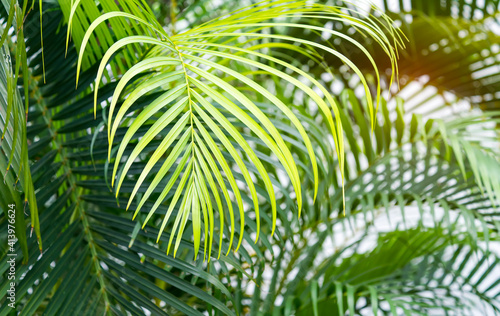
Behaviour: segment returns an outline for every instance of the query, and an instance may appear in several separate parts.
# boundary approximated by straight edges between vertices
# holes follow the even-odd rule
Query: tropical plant
[[[494,314],[500,313],[498,261],[498,209],[500,201],[499,59],[498,1],[441,1],[381,2],[382,11],[362,1],[266,1],[243,6],[239,2],[132,0],[50,0],[42,1],[2,0],[0,7],[0,126],[2,134],[0,197],[1,286],[0,314],[42,315],[219,315]],[[15,277],[15,308],[10,307],[11,276]],[[16,257],[13,275],[9,259]],[[18,241],[9,244],[15,231]]]

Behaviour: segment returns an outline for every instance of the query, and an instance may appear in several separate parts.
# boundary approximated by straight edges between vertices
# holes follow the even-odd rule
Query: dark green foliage
[[[324,16],[298,16],[307,5],[297,2],[275,1],[276,10],[227,17],[202,28],[194,27],[240,7],[237,2],[180,1],[169,11],[174,2],[133,0],[105,1],[82,0],[73,18],[71,35],[66,32],[73,1],[42,1],[43,47],[41,41],[39,2],[0,1],[0,93],[0,132],[5,132],[0,159],[0,294],[9,289],[7,255],[8,203],[16,204],[16,311],[1,297],[0,315],[147,315],[355,315],[500,314],[498,260],[500,186],[499,77],[489,71],[499,63],[498,35],[489,28],[500,3],[488,0],[483,8],[463,1],[411,1],[411,7],[393,11],[385,0],[385,12],[401,26],[402,36],[380,11],[373,9],[371,19],[353,11],[343,16],[333,9],[333,32],[324,42]],[[173,41],[182,46],[184,72],[169,66],[146,68],[124,86],[123,94],[113,97],[126,73],[139,63],[159,57],[178,58],[141,40],[113,54],[100,82],[95,104],[94,96],[100,61],[113,43],[139,35]],[[127,131],[160,97],[178,88],[178,101],[192,93],[192,107],[182,107],[178,117],[163,125],[123,172],[125,161],[176,102],[168,102],[141,124],[129,140]],[[198,210],[170,206],[181,181],[172,181],[172,190],[162,197],[163,188],[173,179],[181,178],[187,161],[194,161],[190,191],[181,192],[180,201],[198,193]],[[96,28],[85,51],[79,51],[92,20],[118,9],[150,23],[147,27],[128,18],[113,17]],[[161,79],[165,81],[133,102],[118,121],[111,145],[107,130],[133,93]],[[187,112],[193,116],[166,151],[157,155],[157,150]],[[252,119],[268,131],[275,127],[276,148],[249,128]],[[287,21],[301,26],[275,25],[259,28],[248,23],[284,23],[283,11],[295,15]],[[213,227],[203,226],[202,207],[213,205]],[[390,86],[397,49],[400,91]],[[155,182],[164,162],[176,153],[175,144],[180,144],[171,168]],[[117,159],[116,178],[124,180],[117,191],[113,170],[119,146],[125,142],[122,159]],[[163,228],[162,222],[169,209],[184,233],[175,231],[173,220]],[[321,102],[325,90],[331,98],[329,111],[322,111]],[[294,84],[293,78],[312,77],[304,85]],[[330,4],[355,9],[351,4],[334,0]],[[330,7],[319,6],[307,14],[316,15]],[[291,156],[280,161],[274,148]],[[355,30],[347,18],[358,18]],[[340,59],[324,46],[345,55]],[[337,41],[339,34],[348,34],[348,39]],[[116,108],[110,118],[109,107],[113,102]],[[167,254],[170,242],[176,255]],[[471,108],[456,108],[465,101]],[[282,101],[290,113],[278,108]],[[234,251],[239,237],[243,246]],[[156,154],[159,161],[147,165]],[[355,43],[367,48],[368,56]]]

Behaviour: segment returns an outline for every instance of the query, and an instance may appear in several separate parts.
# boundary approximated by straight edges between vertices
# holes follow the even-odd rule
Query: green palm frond
[[[19,105],[20,96],[18,94],[16,89],[11,86],[15,86],[11,65],[4,57],[8,53],[3,45],[2,53],[3,57],[0,63],[0,87],[2,98],[0,99],[2,120],[0,126],[4,132],[5,137],[2,141],[2,148],[3,154],[0,159],[0,167],[2,171],[2,178],[0,184],[2,199],[0,207],[3,214],[7,217],[12,218],[9,224],[14,224],[15,229],[9,230],[9,233],[15,231],[22,246],[24,256],[27,257],[27,251],[26,236],[22,201],[21,194],[18,190],[17,185],[17,175],[21,176],[21,167],[22,163],[20,155],[23,135],[19,135],[19,131],[23,130],[17,126],[19,110],[22,106]],[[12,115],[14,118],[14,126],[7,126],[8,119]],[[9,105],[14,105],[13,109],[9,109]],[[12,168],[10,173],[7,171]]]
[[[0,315],[39,315],[240,315],[499,314],[498,242],[500,194],[500,162],[497,99],[497,50],[494,26],[498,1],[422,1],[403,2],[403,10],[392,4],[383,12],[357,1],[328,1],[328,5],[281,1],[257,3],[236,11],[241,3],[209,1],[174,1],[159,9],[156,0],[48,0],[41,2],[1,0],[0,133],[5,131],[0,158],[0,244],[0,294],[10,289],[10,259],[8,203],[15,200],[18,243],[14,243],[16,304],[11,310],[6,297],[0,298]],[[28,233],[31,225],[40,222],[36,237]],[[391,86],[399,71],[400,92]],[[465,100],[470,106],[456,110]],[[37,239],[43,238],[42,254]]]
[[[135,119],[127,123],[128,130],[117,148],[111,179],[111,186],[116,185],[117,196],[132,165],[140,156],[148,152],[147,146],[161,132],[170,128],[160,144],[152,153],[129,198],[128,207],[151,170],[166,155],[163,164],[135,210],[134,217],[178,159],[183,163],[178,166],[143,223],[143,228],[178,180],[178,185],[162,222],[159,237],[168,222],[176,205],[180,205],[172,230],[178,235],[174,248],[175,255],[188,218],[192,217],[196,253],[200,243],[203,222],[205,226],[205,238],[213,239],[213,209],[217,210],[222,223],[226,205],[231,222],[230,249],[235,235],[234,222],[239,218],[234,214],[232,198],[227,194],[229,188],[233,194],[239,212],[240,232],[236,248],[241,246],[246,209],[232,165],[236,165],[248,189],[256,216],[256,240],[260,232],[259,194],[255,188],[253,177],[261,177],[270,200],[274,233],[277,213],[274,188],[264,165],[235,124],[241,124],[266,145],[283,167],[292,184],[300,215],[303,200],[297,163],[277,129],[255,103],[259,98],[269,102],[292,122],[308,152],[315,183],[314,198],[317,192],[318,172],[315,154],[309,137],[304,127],[290,108],[252,78],[251,73],[257,71],[262,75],[275,77],[302,90],[317,104],[334,138],[341,169],[344,163],[344,151],[337,105],[332,95],[314,79],[301,69],[260,51],[272,51],[274,47],[296,51],[307,56],[307,50],[321,50],[338,58],[354,70],[364,85],[370,115],[373,121],[380,95],[380,87],[377,83],[376,105],[364,76],[354,63],[338,52],[324,45],[301,39],[271,33],[274,28],[290,27],[328,32],[353,44],[371,59],[363,46],[339,32],[292,21],[302,16],[314,16],[328,21],[346,19],[376,41],[386,52],[394,68],[396,56],[392,40],[384,34],[378,24],[365,22],[342,12],[339,8],[299,2],[292,4],[282,1],[258,4],[204,24],[180,34],[171,36],[160,27],[146,8],[141,16],[134,12],[107,12],[94,20],[81,41],[78,69],[82,63],[88,43],[102,37],[97,30],[104,21],[113,20],[137,22],[146,31],[120,39],[107,49],[99,65],[94,98],[96,110],[101,78],[111,57],[125,47],[130,48],[143,45],[143,49],[134,52],[140,61],[120,76],[107,113],[107,125],[109,141],[109,159],[112,152],[116,131],[139,98],[161,89],[164,93],[142,109]],[[124,154],[133,135],[151,118],[155,122],[136,145],[128,157]],[[257,168],[258,174],[250,173],[241,158],[245,154]],[[140,84],[131,84],[134,77],[150,70]],[[115,115],[115,109],[122,95],[128,96]],[[78,10],[78,2],[72,6],[70,20]],[[303,84],[296,76],[305,77],[310,83]],[[279,68],[268,66],[264,60],[277,64]],[[231,159],[224,158],[223,152],[229,152]],[[287,22],[273,21],[277,18],[291,20]],[[242,68],[247,70],[249,75],[240,74]],[[172,234],[168,245],[172,245],[175,234]],[[77,33],[78,44],[82,33]],[[225,195],[220,198],[219,190]]]
[[[421,207],[426,203],[437,203],[448,211],[453,210],[459,211],[467,222],[471,222],[470,231],[473,236],[477,228],[471,223],[477,220],[483,225],[483,229],[488,225],[492,228],[498,225],[495,211],[500,204],[500,191],[497,179],[500,172],[498,160],[498,129],[485,123],[497,121],[498,112],[488,112],[476,116],[472,114],[463,118],[444,120],[423,119],[420,115],[414,113],[409,121],[405,119],[404,106],[402,102],[397,102],[397,115],[391,121],[386,103],[382,102],[382,114],[372,136],[362,128],[348,139],[349,150],[354,156],[348,168],[349,172],[346,178],[346,213],[351,214],[358,210],[375,210],[380,207],[388,209],[394,205],[400,205],[403,222],[405,218],[404,206],[410,203],[416,203],[421,213],[425,211]],[[351,91],[346,90],[341,102],[344,107],[343,124],[351,130],[369,120],[367,113]],[[483,135],[490,133],[492,137],[485,140]],[[369,166],[364,166],[363,161],[367,161]],[[335,209],[339,209],[340,205],[336,203]]]
[[[227,315],[235,314],[227,307],[226,300],[206,292],[205,288],[213,288],[226,297],[231,296],[226,286],[218,278],[179,256],[174,260],[165,254],[166,250],[155,247],[151,232],[135,230],[135,223],[116,215],[104,205],[97,207],[85,202],[84,189],[80,181],[87,178],[78,172],[78,166],[92,165],[92,158],[78,155],[78,150],[85,146],[87,153],[90,142],[81,142],[81,137],[88,136],[86,122],[93,122],[93,91],[76,91],[65,86],[75,87],[77,54],[74,46],[70,45],[65,59],[65,43],[66,33],[57,27],[63,20],[62,12],[55,3],[44,5],[43,10],[51,17],[44,20],[46,56],[51,56],[45,62],[47,67],[46,76],[47,84],[43,84],[42,69],[33,65],[41,65],[41,48],[38,31],[39,15],[28,15],[24,26],[31,31],[26,39],[28,61],[34,70],[28,73],[31,84],[37,87],[31,96],[28,120],[29,159],[34,162],[31,171],[40,213],[40,229],[44,244],[44,252],[40,255],[35,238],[27,238],[28,255],[21,256],[21,242],[13,246],[16,254],[16,311],[23,315],[31,315],[42,312],[48,315],[78,315],[124,313],[143,314],[145,310],[162,315],[168,313],[151,301],[152,297],[168,303],[168,312],[192,315],[200,315],[199,309],[213,308]],[[3,277],[9,268],[8,254],[3,252],[0,270]],[[82,80],[92,81],[96,70],[91,68],[81,75]],[[222,261],[243,271],[232,255]],[[7,233],[8,227],[7,215],[2,215],[0,230]],[[0,315],[8,315],[13,311],[8,305],[1,303]],[[183,241],[180,246],[181,251],[193,248],[193,242]],[[5,294],[11,284],[2,279],[1,292]],[[196,306],[185,302],[194,297],[197,301]],[[125,272],[131,278],[121,279]],[[27,261],[26,265],[21,265],[21,258]],[[74,79],[69,80],[61,73],[70,76]],[[94,193],[99,193],[98,188],[94,188]],[[44,273],[51,276],[44,279]],[[77,124],[67,123],[74,120]],[[23,232],[20,227],[16,232]]]

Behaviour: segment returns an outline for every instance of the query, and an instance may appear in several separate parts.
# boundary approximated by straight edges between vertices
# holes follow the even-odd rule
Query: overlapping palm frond
[[[30,71],[23,73],[29,75],[30,85],[28,123],[24,126],[28,147],[30,169],[40,213],[40,230],[44,246],[42,255],[38,250],[37,238],[27,237],[27,253],[20,241],[13,246],[16,262],[15,276],[16,290],[16,309],[11,309],[2,296],[0,315],[20,314],[77,315],[124,313],[143,314],[147,311],[156,314],[179,313],[190,315],[200,315],[199,310],[213,309],[228,315],[234,314],[228,307],[231,303],[221,296],[230,297],[227,287],[218,278],[179,256],[174,260],[165,254],[165,250],[155,246],[150,232],[139,231],[134,223],[122,217],[106,205],[97,206],[85,202],[85,188],[81,181],[89,177],[77,169],[93,163],[90,156],[79,155],[80,150],[89,151],[90,142],[81,141],[90,135],[87,130],[93,123],[93,93],[88,88],[75,90],[77,52],[71,44],[64,59],[66,33],[58,28],[64,18],[57,3],[44,3],[45,60],[47,85],[43,83],[43,75],[38,12],[28,15],[25,20],[27,55]],[[7,252],[2,251],[0,269],[2,274],[0,291],[5,294],[10,287],[6,272],[10,267]],[[16,209],[17,233],[26,233],[22,203]],[[81,75],[81,80],[87,82],[87,87],[94,78],[96,69],[92,67]],[[0,231],[8,232],[9,218],[5,209],[0,219]],[[243,270],[232,255],[220,261]],[[180,250],[193,249],[193,243],[185,240],[180,245]],[[152,302],[151,297],[167,303],[168,307],[162,307]],[[15,176],[9,173],[5,187],[15,181]],[[127,274],[132,279],[121,279],[122,274],[132,270],[136,272]],[[13,134],[11,129],[6,132],[6,140],[10,140]],[[20,113],[18,123],[25,121],[25,113]],[[14,96],[18,102],[22,100],[16,88]],[[204,288],[213,288],[216,294],[212,295]],[[103,90],[115,88],[111,82]],[[92,192],[101,193],[97,186]],[[2,200],[9,197],[2,192]],[[2,103],[8,94],[2,94]],[[12,145],[5,141],[2,146]]]
[[[470,21],[467,7],[484,11],[485,20],[495,2],[487,2],[483,10],[463,1],[412,1],[412,20],[393,13],[410,39],[410,51],[396,50],[403,37],[379,10],[366,15],[350,3],[335,0],[335,7],[282,1],[257,4],[229,14],[234,5],[220,4],[224,17],[177,29],[159,24],[144,0],[90,1],[43,1],[43,55],[38,2],[28,3],[23,26],[24,40],[18,41],[13,27],[8,28],[4,52],[9,48],[12,62],[0,59],[0,91],[14,91],[0,95],[3,125],[10,98],[15,101],[0,156],[0,168],[8,165],[12,148],[17,147],[0,193],[22,204],[23,156],[17,153],[26,152],[39,212],[43,252],[40,256],[36,238],[26,237],[27,252],[21,242],[16,245],[16,308],[13,312],[1,297],[0,314],[94,315],[98,314],[167,315],[317,315],[469,313],[499,314],[497,259],[500,162],[496,101],[486,94],[496,87],[495,76],[480,77],[475,71],[496,65],[496,50],[485,42],[496,39],[481,20]],[[467,98],[475,108],[438,119],[423,110],[404,90],[425,74],[410,63],[416,60],[428,65],[429,85],[455,94],[448,105]],[[381,89],[389,88],[396,52],[402,61],[399,99],[378,97],[379,76]],[[449,14],[463,17],[450,26],[453,30],[470,29],[463,42],[441,42],[452,37],[441,24],[429,23],[429,15],[450,24]],[[185,15],[176,16],[182,26],[203,16],[202,11],[179,4]],[[0,293],[7,292],[7,254],[0,253]],[[0,25],[7,25],[10,2],[21,10],[26,2],[0,1]],[[0,232],[8,231],[8,219],[5,212],[0,213]],[[12,50],[24,44],[27,63]],[[447,69],[448,59],[460,61],[461,69]],[[29,226],[20,226],[15,231],[25,236]],[[28,101],[27,131],[23,104]],[[242,246],[232,253],[235,237]],[[433,111],[440,105],[423,101]],[[166,255],[173,246],[176,258]],[[25,218],[21,207],[15,218]],[[127,207],[136,214],[124,213]]]
[[[471,17],[456,18],[427,16],[417,8],[428,8],[444,2],[412,1],[413,10],[390,16],[401,22],[410,42],[408,50],[400,52],[401,99],[383,104],[373,134],[364,127],[368,116],[365,103],[358,100],[354,92],[344,89],[342,100],[342,123],[347,132],[346,153],[346,220],[336,221],[342,208],[336,200],[340,193],[336,190],[333,199],[333,209],[325,228],[311,220],[308,233],[296,233],[293,244],[285,244],[267,269],[272,267],[274,275],[263,282],[271,287],[252,297],[255,301],[251,306],[273,306],[277,314],[320,314],[335,310],[340,315],[389,313],[393,314],[446,313],[465,313],[498,314],[497,258],[489,252],[490,247],[497,248],[499,193],[499,154],[498,115],[494,93],[498,87],[495,70],[498,51],[495,47],[496,35],[487,29],[492,16],[476,21],[467,21]],[[395,240],[379,240],[373,252],[364,250],[374,243],[372,237],[361,233],[371,228],[376,231],[384,230],[387,226]],[[415,252],[413,257],[404,255],[410,245],[395,247],[394,241],[406,235],[405,239],[423,247],[426,254]],[[356,88],[359,82],[344,74],[330,79],[331,84]],[[448,106],[454,108],[463,99],[473,106],[450,112],[436,112]],[[428,243],[434,238],[442,248],[434,256]],[[377,55],[377,47],[369,51],[382,67],[380,73],[384,73],[385,67]],[[360,57],[360,68],[371,72],[369,63]],[[487,2],[484,11],[493,14],[492,6],[499,3]],[[433,94],[425,94],[427,86],[436,87]],[[345,50],[346,55],[355,58],[361,55]],[[461,230],[460,242],[451,236]],[[263,299],[261,293],[272,293],[272,298]],[[425,82],[415,88],[414,82],[423,78]],[[472,6],[461,1],[452,5]],[[340,65],[326,56],[329,64]],[[435,95],[442,95],[443,101],[436,101]],[[383,271],[395,272],[386,278]],[[443,119],[432,120],[444,113]],[[445,280],[445,288],[438,287]],[[390,264],[401,264],[399,269]],[[371,272],[375,279],[369,282]],[[351,268],[356,271],[349,275]]]
[[[498,313],[497,287],[498,279],[496,267],[498,259],[488,251],[498,246],[498,177],[500,170],[498,159],[498,129],[490,126],[496,113],[446,121],[424,119],[419,115],[413,115],[411,121],[406,123],[403,103],[399,102],[397,114],[392,119],[384,101],[381,106],[381,113],[373,134],[361,127],[370,120],[367,111],[351,90],[345,90],[341,103],[343,128],[352,133],[346,144],[346,151],[353,155],[347,159],[345,188],[346,204],[346,217],[342,219],[342,204],[338,202],[339,190],[330,197],[330,212],[320,209],[312,209],[307,212],[306,221],[283,240],[273,259],[257,270],[257,278],[266,287],[254,290],[251,282],[242,283],[242,292],[249,293],[247,307],[255,315],[265,315],[270,309],[274,314],[319,315],[328,312],[335,315],[375,313],[405,314],[480,310],[485,313]],[[484,131],[490,132],[489,146],[485,146]],[[265,270],[274,271],[271,275],[265,276]]]
[[[241,246],[247,208],[242,196],[249,193],[255,215],[256,241],[260,232],[259,198],[267,198],[271,204],[272,224],[271,235],[275,230],[277,211],[274,186],[266,168],[258,153],[244,137],[241,128],[246,129],[268,150],[284,169],[292,184],[300,215],[303,198],[297,162],[280,133],[255,102],[262,100],[270,103],[292,123],[308,153],[315,184],[314,199],[318,188],[318,174],[317,159],[308,133],[293,111],[270,91],[255,80],[255,76],[271,76],[300,90],[316,103],[334,139],[341,168],[344,162],[344,154],[341,123],[338,114],[338,106],[330,93],[305,71],[272,55],[275,48],[305,55],[314,61],[317,49],[333,55],[349,66],[359,77],[364,86],[372,120],[380,97],[380,87],[378,83],[374,101],[364,76],[354,63],[332,48],[316,42],[273,33],[273,29],[287,27],[328,33],[354,45],[368,57],[372,58],[362,45],[340,32],[293,21],[303,16],[313,17],[327,21],[347,20],[380,45],[387,55],[394,70],[398,42],[385,35],[378,24],[362,21],[337,7],[286,1],[263,2],[235,12],[182,33],[170,36],[156,21],[148,9],[143,8],[142,16],[126,10],[133,4],[122,3],[123,12],[110,11],[95,19],[82,37],[82,32],[75,32],[76,43],[81,43],[78,67],[83,63],[88,43],[104,40],[98,30],[108,20],[141,25],[143,29],[134,35],[121,38],[107,49],[100,63],[96,81],[94,101],[96,105],[102,76],[107,73],[106,66],[113,55],[119,53],[113,60],[126,60],[127,49],[120,55],[121,49],[141,48],[133,53],[140,61],[120,76],[111,100],[106,123],[109,141],[108,157],[115,156],[111,178],[111,185],[118,196],[131,167],[140,156],[149,153],[147,163],[138,179],[127,204],[127,209],[155,165],[163,163],[135,209],[134,218],[172,168],[172,175],[143,222],[144,227],[170,192],[174,193],[162,222],[158,239],[172,216],[174,220],[168,250],[178,234],[173,250],[175,255],[188,219],[192,219],[196,254],[203,233],[210,249],[214,235],[215,210],[221,222],[219,228],[220,242],[223,236],[224,213],[228,214],[231,222],[229,249],[232,248],[236,222],[241,224],[236,250]],[[153,92],[164,91],[155,100],[142,106],[134,119],[126,118],[131,113],[137,113],[136,100]],[[152,118],[154,123],[136,144],[130,143],[132,136]],[[114,150],[115,135],[120,126],[128,126],[127,131]],[[254,182],[256,177],[262,179],[267,196],[257,193]],[[69,25],[73,24],[73,17],[81,15],[77,1],[69,14]],[[150,141],[166,132],[160,145],[150,151]],[[258,171],[249,171],[241,156],[246,156]],[[246,188],[242,190],[234,173],[240,173],[243,177]],[[122,95],[128,96],[116,112],[115,109]],[[139,83],[133,81],[139,74],[144,74]],[[177,216],[171,215],[178,206]],[[308,83],[303,83],[298,77],[304,78]],[[230,160],[223,154],[229,152]],[[174,164],[180,158],[181,164]]]
[[[442,1],[431,1],[413,0],[406,3],[398,2],[392,2],[388,0],[383,0],[383,5],[386,12],[421,12],[426,15],[432,17],[438,17],[442,16],[447,17],[451,17],[449,16],[470,20],[487,16],[494,16],[499,6],[499,2],[495,0],[475,1],[446,0]]]
[[[230,299],[234,290],[229,270],[251,278],[252,269],[243,268],[242,262],[253,262],[255,257],[243,248],[238,257],[230,253],[232,238],[222,233],[235,227],[227,218],[221,221],[220,235],[225,237],[216,241],[219,251],[211,251],[206,237],[203,252],[197,244],[185,239],[177,239],[175,260],[165,254],[176,232],[160,235],[160,229],[149,227],[142,231],[139,224],[126,219],[115,199],[104,190],[103,179],[95,180],[108,170],[108,141],[106,133],[89,133],[89,128],[104,126],[107,122],[106,110],[102,121],[94,119],[94,92],[88,89],[99,70],[95,61],[106,53],[104,42],[100,39],[93,44],[102,43],[103,50],[93,49],[94,56],[80,59],[83,72],[77,71],[77,55],[73,43],[66,44],[67,33],[60,27],[64,12],[69,20],[69,13],[52,1],[43,5],[44,55],[40,41],[40,17],[36,10],[27,15],[23,26],[27,31],[25,39],[28,71],[26,76],[30,83],[29,108],[26,136],[32,176],[40,213],[40,229],[45,245],[43,254],[33,251],[36,241],[29,237],[27,241],[29,253],[23,257],[29,264],[16,269],[16,296],[18,313],[28,315],[42,311],[50,315],[67,314],[124,313],[141,314],[148,311],[154,314],[177,313],[196,315],[205,310],[214,310],[230,315],[241,306],[238,300]],[[200,135],[192,137],[204,138],[191,150],[199,152],[191,184],[193,190],[218,184],[222,186],[220,204],[235,208],[256,202],[239,184],[255,180],[254,191],[267,200],[276,199],[276,208],[287,231],[285,220],[295,205],[288,192],[303,186],[313,193],[321,175],[326,176],[331,169],[321,159],[331,159],[332,149],[322,144],[328,134],[314,126],[312,118],[300,110],[293,113],[271,96],[269,87],[259,88],[255,81],[242,82],[255,90],[250,97],[253,113],[237,112],[250,122],[259,120],[256,113],[274,129],[274,137],[243,132],[245,123],[224,111],[224,105],[216,102],[204,93],[223,94],[235,109],[244,105],[207,81],[205,76],[196,77],[194,71],[190,74],[198,88],[190,88],[197,103]],[[99,86],[98,103],[106,102],[116,91],[118,83],[110,79],[126,74],[133,58],[150,58],[161,51],[135,47],[129,54],[129,60],[121,55],[105,75],[105,83]],[[171,169],[166,179],[154,184],[154,176],[144,178],[144,186],[137,186],[135,179],[145,167],[159,172],[161,164],[152,167],[142,155],[143,162],[135,162],[122,182],[122,192],[145,194],[152,183],[157,186],[150,194],[158,197],[175,171]],[[121,124],[113,131],[115,143],[130,142],[136,146],[152,128],[157,129],[156,121],[147,120],[131,138],[128,123]],[[233,86],[239,96],[244,90],[235,81],[244,78],[234,73],[222,75],[191,60],[188,64],[218,79],[214,81],[225,87]],[[154,90],[132,102],[131,111],[147,108],[165,92]],[[234,231],[250,242],[250,234],[258,231],[257,218],[245,212],[244,216],[248,226]],[[271,58],[252,50],[249,58],[239,52],[231,55],[263,68]],[[191,263],[186,260],[195,256],[219,257],[221,249],[229,254],[210,264],[208,272],[203,272],[203,262]],[[156,214],[163,218],[170,207],[143,201],[140,219],[144,222],[150,208],[157,207]],[[286,151],[292,160],[277,166],[276,159],[266,142],[276,142],[275,138],[285,146],[273,148],[283,157]],[[272,203],[260,206],[267,214],[261,215],[269,232],[274,225]],[[280,172],[289,170],[292,162],[298,166],[294,185],[280,179]],[[248,65],[231,65],[225,55],[219,55],[218,69],[249,69]],[[175,90],[175,85],[165,85],[165,75],[154,76],[145,72],[139,80],[164,80],[156,87]],[[247,177],[239,170],[246,168],[252,177],[263,171],[254,162],[260,160],[269,180]],[[80,30],[86,18],[102,7],[89,4],[83,14],[75,13],[81,19]],[[125,20],[129,26],[122,35],[139,34],[144,30]],[[185,224],[185,230],[197,235],[196,219]],[[153,138],[146,147],[148,151],[162,145],[162,139]],[[252,154],[236,159],[244,149],[238,141],[243,139]],[[277,70],[270,74],[267,67],[259,75],[283,74],[292,81],[293,75]],[[120,205],[138,206],[141,201],[126,198]],[[307,135],[296,127],[309,122],[311,135]],[[221,148],[215,169],[208,159]],[[173,129],[174,121],[157,135],[167,136]],[[235,22],[229,20],[227,33],[240,29]],[[259,245],[250,244],[261,260],[265,260]],[[213,126],[216,119],[223,121],[224,133]],[[12,311],[4,303],[0,309],[0,316]],[[204,54],[191,52],[191,57],[213,62],[200,56]],[[244,193],[239,204],[234,196],[238,190]],[[310,167],[311,156],[318,165],[317,172]],[[273,250],[269,240],[262,240],[265,248]],[[198,195],[198,200],[209,203],[209,197]],[[7,271],[7,260],[2,260],[1,271]],[[214,172],[228,161],[226,171]],[[177,167],[184,167],[181,161],[170,159]],[[190,44],[194,38],[177,36]],[[219,268],[227,272],[227,280],[220,275]],[[134,91],[127,86],[128,102]],[[73,36],[76,46],[85,41]],[[268,194],[269,188],[280,188],[272,195]],[[155,246],[157,235],[165,242]],[[166,114],[169,109],[161,108],[158,116]],[[133,150],[127,147],[123,155],[131,155]],[[141,82],[134,81],[132,87],[141,88]],[[289,117],[296,117],[296,126],[290,123]],[[213,51],[217,54],[228,54],[222,49]],[[2,227],[7,228],[6,218],[2,217]],[[311,94],[322,97],[320,92],[310,90]],[[230,45],[216,40],[210,44]],[[304,145],[304,134],[309,140],[309,146]],[[232,186],[228,177],[232,172],[234,176]],[[73,88],[79,74],[78,90]],[[204,116],[202,108],[213,111]],[[113,32],[113,40],[122,36]],[[171,214],[180,214],[177,206]],[[119,100],[120,109],[127,105]],[[201,35],[208,36],[207,32],[198,30]],[[21,251],[18,244],[15,249],[17,254]],[[237,49],[249,49],[244,44]],[[214,21],[213,27],[222,28]],[[75,24],[72,34],[79,29]],[[171,202],[173,193],[166,197]],[[293,45],[280,43],[287,48]],[[260,49],[257,43],[252,49]],[[239,150],[225,150],[232,147]]]
[[[407,100],[411,102],[409,110],[432,114],[437,110],[440,110],[439,106],[453,104],[463,100],[487,110],[493,110],[498,109],[498,96],[497,92],[500,82],[497,74],[499,69],[497,57],[499,48],[497,44],[499,37],[491,28],[491,18],[485,18],[475,21],[470,21],[448,17],[428,17],[418,13],[412,23],[405,23],[402,27],[413,43],[418,43],[409,46],[408,54],[402,54],[400,69],[404,83],[403,87],[407,87],[412,81],[418,81],[425,89],[421,89],[422,93],[413,93],[402,90],[401,95],[408,95]],[[435,107],[424,106],[430,100],[440,100]],[[427,29],[433,29],[433,36],[422,36]],[[445,61],[450,62],[447,67],[437,67]]]

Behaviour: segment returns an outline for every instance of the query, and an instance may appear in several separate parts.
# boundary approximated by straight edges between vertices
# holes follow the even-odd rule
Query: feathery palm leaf
[[[391,20],[374,8],[369,15],[347,1],[332,1],[334,6],[279,1],[256,4],[235,12],[236,4],[207,1],[180,1],[168,20],[179,23],[164,26],[155,19],[157,4],[147,0],[90,1],[43,1],[43,20],[37,12],[41,2],[0,1],[0,24],[19,23],[24,39],[19,40],[15,27],[7,27],[3,53],[10,53],[12,63],[0,59],[0,91],[0,97],[2,129],[10,116],[0,157],[0,168],[12,164],[0,192],[18,205],[28,193],[22,172],[29,171],[40,216],[39,225],[44,247],[41,256],[36,238],[27,236],[22,208],[16,207],[16,232],[21,242],[14,245],[16,264],[16,305],[13,311],[1,297],[0,314],[93,315],[97,314],[214,315],[429,314],[498,314],[498,221],[500,162],[496,101],[486,92],[496,88],[495,75],[479,75],[496,65],[495,33],[489,29],[497,2],[487,0],[484,7],[462,1],[412,1],[403,14],[387,12],[408,35],[410,49],[400,50],[404,36],[394,29]],[[437,101],[424,96],[435,85],[451,107],[468,99],[472,107],[443,116]],[[7,253],[0,254],[0,294],[9,290]],[[401,59],[401,92],[390,91],[396,55]],[[8,215],[2,208],[0,226],[2,245],[9,227]],[[427,89],[423,83],[413,99],[411,89],[428,74]],[[460,43],[447,30],[463,31],[469,31]],[[434,67],[414,68],[414,60]],[[235,237],[241,244],[238,252],[232,252]],[[126,207],[135,211],[135,221],[124,211]],[[221,14],[205,15],[215,5]],[[349,69],[349,59],[363,76]],[[9,23],[10,7],[17,12]],[[471,17],[482,10],[484,19]],[[40,22],[44,24],[42,50]],[[167,255],[173,246],[175,258]]]
[[[308,50],[322,50],[338,58],[353,69],[363,83],[372,121],[376,110],[366,79],[353,62],[338,52],[322,44],[272,33],[273,28],[286,27],[328,32],[353,44],[371,59],[365,48],[342,33],[301,23],[293,23],[293,19],[306,16],[329,20],[347,20],[377,42],[387,54],[394,68],[396,48],[377,24],[360,21],[335,7],[297,2],[276,1],[262,3],[234,12],[223,18],[214,20],[180,34],[170,36],[156,21],[145,7],[141,16],[136,11],[126,12],[110,11],[96,18],[82,37],[77,31],[75,43],[81,43],[77,72],[82,65],[88,43],[93,40],[100,43],[104,40],[98,30],[105,21],[119,20],[123,24],[128,19],[144,27],[142,32],[136,27],[137,35],[123,37],[107,49],[100,63],[95,86],[94,102],[96,111],[100,82],[110,58],[122,48],[145,47],[133,53],[140,61],[120,76],[107,113],[107,126],[109,142],[109,159],[114,151],[113,146],[116,132],[139,98],[161,89],[165,92],[141,110],[135,119],[127,121],[128,130],[117,148],[111,179],[111,186],[116,185],[117,196],[131,167],[138,157],[146,153],[148,144],[159,134],[169,128],[161,143],[151,154],[134,188],[127,204],[128,208],[145,179],[163,155],[167,157],[135,209],[134,218],[178,158],[182,162],[176,169],[143,223],[144,227],[176,183],[177,187],[161,225],[158,241],[177,204],[180,208],[174,222],[168,250],[177,234],[174,250],[175,255],[188,219],[192,219],[196,254],[200,244],[203,223],[211,247],[214,231],[214,215],[212,209],[217,210],[222,224],[225,215],[224,202],[231,222],[229,250],[231,249],[237,220],[228,191],[232,191],[239,213],[240,231],[236,251],[242,243],[246,208],[235,176],[234,163],[243,177],[252,201],[256,223],[256,241],[260,232],[259,196],[254,184],[254,177],[262,177],[271,205],[273,235],[277,216],[275,192],[268,172],[252,147],[235,125],[241,124],[266,145],[283,167],[293,186],[300,216],[303,198],[301,190],[299,169],[291,152],[277,129],[254,102],[262,99],[272,104],[292,122],[307,150],[315,183],[314,200],[318,189],[318,172],[317,161],[311,141],[304,127],[290,108],[252,78],[251,72],[278,78],[304,92],[317,104],[334,138],[341,169],[344,163],[342,128],[338,113],[338,106],[330,93],[307,73],[289,63],[272,57],[272,49],[277,47],[309,56]],[[152,117],[155,121],[126,158],[124,154],[133,135]],[[247,155],[259,173],[250,173],[240,155]],[[78,16],[79,1],[74,3],[69,14],[70,29],[74,15]],[[146,71],[152,71],[138,83],[127,86],[135,77]],[[115,109],[122,94],[128,96],[115,115]],[[304,84],[296,76],[305,77],[310,83]],[[380,97],[380,87],[377,83],[376,103]],[[268,66],[264,60],[277,64],[279,68]],[[230,161],[223,156],[223,151],[230,153]],[[223,227],[221,223],[219,234],[223,239]],[[247,70],[248,75],[241,74],[241,67]],[[123,11],[132,6],[132,0],[129,6],[123,5]],[[291,21],[278,23],[277,18]],[[219,189],[225,197],[220,198]]]

